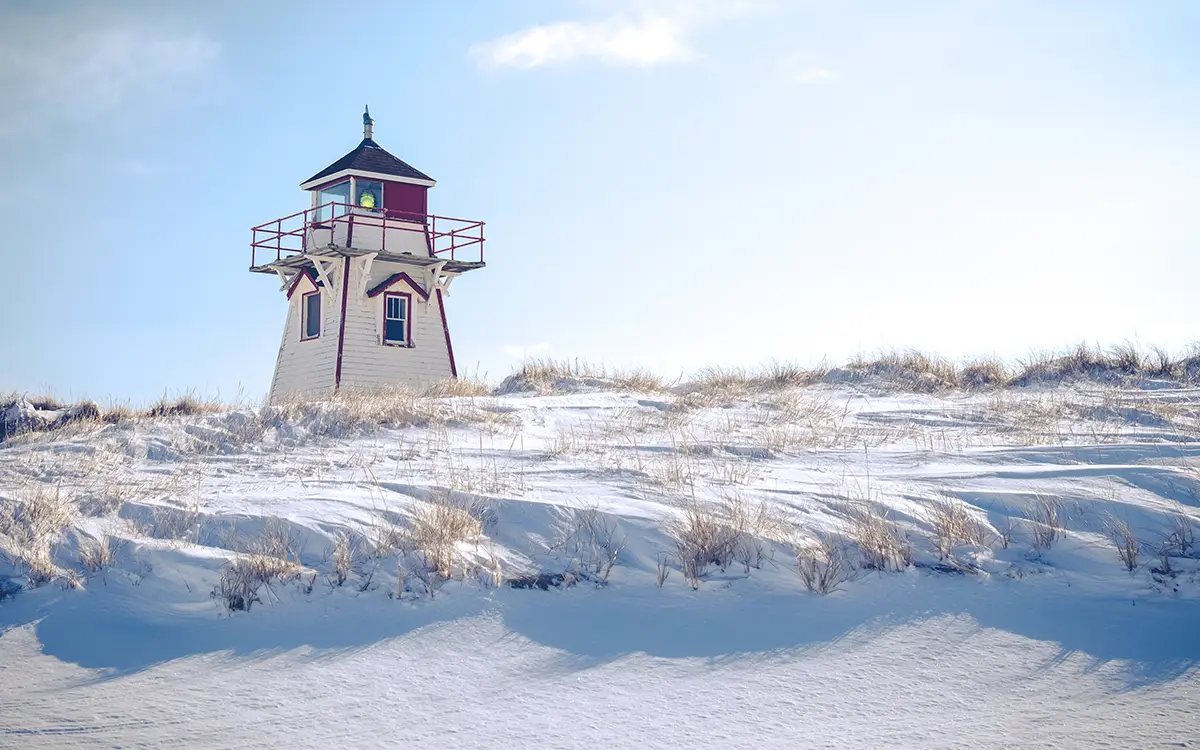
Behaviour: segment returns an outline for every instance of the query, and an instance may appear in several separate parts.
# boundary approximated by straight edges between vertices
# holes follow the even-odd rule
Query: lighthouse
[[[428,192],[436,183],[432,178],[382,148],[374,140],[374,120],[363,111],[363,140],[352,150],[299,185],[310,197],[306,209],[252,228],[250,271],[277,277],[289,303],[269,398],[272,403],[287,397],[322,397],[347,389],[375,389],[398,385],[420,387],[458,375],[444,303],[453,281],[465,272],[483,267],[484,222],[433,215],[428,210]]]

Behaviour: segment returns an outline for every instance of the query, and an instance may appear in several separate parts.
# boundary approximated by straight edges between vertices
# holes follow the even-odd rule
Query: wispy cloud
[[[6,105],[0,112],[0,132],[19,130],[43,120],[65,118],[86,120],[109,114],[205,68],[218,54],[218,44],[200,34],[178,32],[138,24],[100,23],[92,15],[15,16],[0,34],[0,90],[5,91]]]
[[[683,26],[674,19],[659,17],[635,20],[614,19],[591,23],[564,22],[532,27],[474,47],[471,53],[485,64],[500,67],[533,68],[552,63],[563,63],[590,58],[613,64],[642,66],[691,59],[692,53],[685,38]]]
[[[688,61],[696,57],[691,38],[696,30],[719,20],[737,17],[765,4],[766,0],[728,0],[720,3],[707,0],[643,0],[626,4],[623,13],[595,21],[564,21],[530,27],[472,47],[469,53],[484,66],[526,69],[555,64],[564,64],[590,59],[613,65],[646,67],[657,64]]]
[[[821,67],[804,67],[796,72],[795,78],[801,83],[808,84],[825,84],[833,82],[841,78],[837,73],[827,68]]]

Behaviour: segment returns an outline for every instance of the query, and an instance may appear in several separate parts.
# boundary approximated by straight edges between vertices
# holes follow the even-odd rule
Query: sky
[[[268,389],[287,308],[276,279],[248,272],[250,227],[308,207],[299,183],[358,145],[363,105],[369,103],[379,144],[439,181],[429,197],[432,213],[487,221],[486,267],[456,281],[446,306],[460,372],[500,379],[526,358],[550,356],[680,375],[710,365],[840,362],[855,354],[915,347],[956,359],[982,355],[1017,358],[1086,341],[1186,348],[1200,333],[1200,2],[1073,2],[808,2],[801,0],[465,0],[458,2],[0,2],[0,389],[143,403],[165,393],[257,399]]]

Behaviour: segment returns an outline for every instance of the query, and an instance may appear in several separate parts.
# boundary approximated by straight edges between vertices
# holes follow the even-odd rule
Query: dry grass
[[[1166,556],[1188,558],[1200,551],[1196,546],[1195,525],[1190,517],[1181,510],[1176,510],[1170,514],[1170,520],[1168,531],[1163,535],[1162,554]]]
[[[629,369],[611,368],[579,360],[534,359],[524,363],[521,368],[505,379],[496,391],[501,394],[525,392],[535,392],[543,395],[591,389],[607,389],[643,393],[658,393],[666,388],[661,376],[646,369]]]
[[[299,578],[304,571],[298,564],[267,555],[251,554],[236,557],[223,568],[220,579],[211,596],[230,611],[249,611],[255,603],[262,603],[262,592],[269,592],[273,583],[287,584]]]
[[[947,497],[931,501],[925,509],[925,518],[933,529],[935,551],[941,561],[953,561],[955,547],[961,544],[969,544],[977,546],[985,546],[987,534],[985,525],[972,515],[965,504],[952,498]]]
[[[825,595],[837,590],[841,584],[849,580],[853,572],[852,566],[844,543],[827,534],[820,534],[813,539],[796,546],[795,554],[797,571],[805,588],[810,592]]]
[[[1055,542],[1062,538],[1065,534],[1065,515],[1062,505],[1057,499],[1043,496],[1037,496],[1027,511],[1027,517],[1030,527],[1032,549],[1038,553],[1051,549]]]
[[[94,574],[112,566],[119,544],[114,540],[106,535],[102,535],[98,538],[87,537],[80,540],[78,551],[78,559],[80,567],[88,574]]]
[[[8,549],[6,553],[13,565],[24,572],[32,586],[39,586],[57,578],[62,572],[54,561],[53,548],[79,512],[71,498],[57,487],[52,488],[38,483],[18,492],[15,497],[0,502],[0,542]]]
[[[302,545],[302,537],[300,532],[291,528],[285,521],[277,518],[270,518],[266,522],[257,538],[252,544],[252,548],[255,553],[264,556],[299,564]]]
[[[334,537],[332,550],[330,556],[333,567],[333,582],[335,587],[340,587],[347,581],[354,566],[360,557],[362,537],[346,531],[339,531]]]
[[[958,370],[949,360],[915,350],[883,353],[869,360],[860,356],[846,365],[844,369],[859,377],[877,380],[891,387],[927,393],[949,390],[961,387]]]
[[[625,538],[616,519],[595,506],[566,509],[561,513],[556,525],[558,540],[555,546],[571,557],[571,569],[576,570],[581,576],[600,583],[606,583],[625,546]]]
[[[423,559],[421,567],[443,579],[451,579],[460,566],[458,544],[477,540],[483,536],[486,508],[472,501],[457,499],[453,493],[448,492],[424,502],[414,503],[410,534],[411,544]]]
[[[751,567],[758,567],[764,552],[761,539],[781,538],[786,535],[787,524],[778,514],[776,509],[764,502],[750,504],[734,493],[715,505],[703,505],[694,499],[686,503],[679,514],[668,519],[663,530],[673,542],[681,570],[687,583],[697,589],[710,566],[715,565],[723,571],[735,560],[742,563],[748,573]]]
[[[267,425],[304,424],[310,433],[333,437],[344,437],[369,433],[381,426],[395,428],[418,426],[480,424],[497,427],[514,425],[516,419],[509,413],[496,407],[490,399],[470,398],[447,400],[432,398],[412,389],[401,387],[379,389],[344,390],[328,398],[292,397],[278,400],[262,410],[261,419]]]
[[[198,397],[193,393],[187,393],[170,400],[165,393],[160,399],[145,410],[143,414],[146,418],[155,419],[174,417],[191,416],[216,413],[228,407],[215,399],[203,399]]]
[[[1115,546],[1118,557],[1124,567],[1131,573],[1137,568],[1141,551],[1143,546],[1125,521],[1114,516],[1110,516],[1108,523],[1109,536]]]
[[[773,362],[754,370],[738,367],[710,367],[702,369],[692,378],[675,389],[681,396],[680,408],[699,408],[715,406],[726,406],[752,395],[759,395],[810,386],[820,381],[829,371],[823,365],[813,369],[806,369],[794,364],[785,362]]]
[[[429,398],[460,397],[481,397],[490,396],[493,390],[490,384],[480,378],[468,377],[447,378],[427,387],[421,392],[422,396]]]
[[[851,535],[860,553],[862,567],[881,571],[902,570],[912,565],[912,549],[904,532],[888,518],[885,505],[863,501],[846,506],[846,511],[851,523]]]
[[[980,358],[968,362],[959,370],[959,380],[962,387],[968,390],[978,390],[1005,387],[1009,382],[1011,377],[1008,366],[1000,360],[995,358]]]

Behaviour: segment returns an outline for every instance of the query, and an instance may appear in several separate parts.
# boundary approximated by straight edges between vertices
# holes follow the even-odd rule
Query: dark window
[[[409,344],[408,337],[409,300],[407,296],[393,295],[385,295],[384,344]]]
[[[302,302],[302,340],[311,339],[319,337],[321,329],[321,301],[319,291],[304,295]]]
[[[355,185],[356,195],[355,204],[361,208],[374,209],[383,209],[383,183],[378,181],[366,180],[359,178],[355,178]]]

